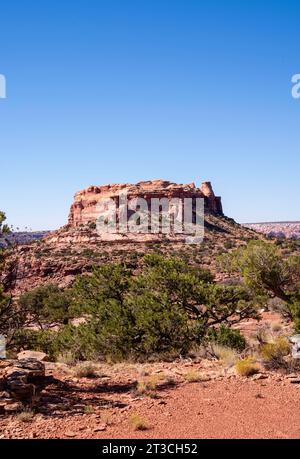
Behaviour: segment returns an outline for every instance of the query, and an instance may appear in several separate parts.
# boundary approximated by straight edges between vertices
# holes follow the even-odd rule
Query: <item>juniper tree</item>
[[[300,332],[300,257],[297,255],[286,256],[275,244],[262,241],[250,241],[247,246],[241,247],[229,254],[224,255],[220,259],[221,266],[227,271],[231,273],[236,273],[242,276],[245,285],[249,287],[255,294],[278,299],[282,302],[282,314],[290,319],[294,321],[296,330]]]

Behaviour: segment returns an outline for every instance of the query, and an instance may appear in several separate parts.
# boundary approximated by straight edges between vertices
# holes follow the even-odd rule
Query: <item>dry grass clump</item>
[[[35,413],[34,412],[31,408],[24,408],[21,412],[17,414],[16,419],[20,422],[28,423],[32,421],[34,417]]]
[[[142,379],[137,383],[136,392],[140,395],[142,395],[146,393],[153,392],[157,389],[158,385],[169,384],[171,384],[171,379],[164,374],[165,373],[162,373],[158,374],[153,374],[148,376],[143,379]]]
[[[139,430],[141,431],[149,429],[148,422],[138,414],[136,413],[134,413],[130,418],[130,422],[134,430]]]
[[[207,380],[207,378],[206,378],[197,371],[195,370],[191,370],[182,375],[186,381],[190,383],[199,382],[203,382]]]
[[[291,348],[287,338],[282,336],[278,336],[280,337],[275,338],[270,342],[262,344],[260,348],[260,354],[263,360],[264,364],[267,369],[283,369],[288,370],[290,364],[287,358],[291,352]]]
[[[261,348],[261,354],[263,359],[267,361],[275,360],[280,359],[290,354],[290,345],[288,341],[285,337],[281,336],[276,338],[271,342],[263,344]]]
[[[113,425],[113,419],[111,414],[106,412],[103,412],[101,415],[101,420],[105,425],[109,426]]]
[[[98,376],[97,373],[97,367],[94,363],[90,362],[84,362],[76,365],[74,369],[74,373],[77,377],[82,378],[94,378]]]
[[[76,362],[76,360],[72,351],[66,351],[68,352],[60,353],[58,356],[56,360],[59,363],[64,364],[70,366],[75,364]]]
[[[156,390],[158,385],[163,381],[165,377],[164,374],[158,374],[154,375],[151,375],[147,378],[146,383],[147,388],[151,391],[155,391]]]
[[[239,358],[237,351],[231,348],[224,346],[216,344],[213,344],[212,347],[214,355],[223,363],[228,366],[232,366],[236,363]]]
[[[236,362],[235,365],[236,372],[241,376],[245,376],[248,377],[257,373],[260,371],[260,367],[258,363],[251,357],[246,357],[248,358],[241,359]]]
[[[94,409],[92,405],[86,405],[84,408],[84,413],[87,414],[92,414],[94,411]]]
[[[137,382],[136,391],[138,395],[142,395],[146,393],[147,391],[147,386],[145,381],[143,380]]]
[[[208,356],[208,351],[206,346],[204,345],[194,345],[192,349],[191,349],[189,353],[189,357],[191,358],[195,361],[201,361],[202,359],[206,359]]]

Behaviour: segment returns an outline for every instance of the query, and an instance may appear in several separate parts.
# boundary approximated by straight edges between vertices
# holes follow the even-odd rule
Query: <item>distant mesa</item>
[[[244,224],[244,226],[271,237],[283,238],[296,239],[300,238],[300,222],[298,221],[293,222],[293,221],[288,222],[284,221],[285,222],[270,222],[252,223]]]
[[[38,240],[43,238],[49,234],[49,231],[20,231],[16,232],[12,232],[4,236],[0,237],[0,248],[6,247],[12,244],[16,244],[20,245],[25,244],[29,244],[33,241]]]

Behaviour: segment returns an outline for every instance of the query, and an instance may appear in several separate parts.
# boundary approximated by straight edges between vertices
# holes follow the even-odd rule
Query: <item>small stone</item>
[[[76,437],[76,433],[71,431],[69,431],[65,433],[66,436],[72,438]]]
[[[99,425],[93,429],[94,432],[103,431],[105,431],[107,426],[104,424],[100,424],[102,425]]]
[[[126,406],[119,411],[122,413],[123,413],[131,409],[131,406],[129,405],[127,406]]]
[[[75,404],[74,403],[73,408],[79,410],[77,409],[81,410],[80,409],[84,410],[86,407],[86,405],[84,404]]]
[[[252,376],[252,380],[259,380],[266,379],[269,377],[266,375],[261,373],[257,373],[259,374],[256,374]]]

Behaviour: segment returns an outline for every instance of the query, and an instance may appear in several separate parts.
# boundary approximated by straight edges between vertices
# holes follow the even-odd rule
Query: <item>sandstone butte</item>
[[[100,215],[99,207],[99,203],[110,198],[116,202],[117,212],[120,211],[119,202],[119,198],[120,194],[126,193],[128,201],[137,198],[142,198],[146,200],[150,211],[152,198],[182,199],[187,198],[200,198],[204,199],[204,203],[205,215],[213,215],[217,217],[223,217],[221,197],[215,195],[212,186],[210,182],[203,182],[199,189],[194,183],[186,184],[178,184],[163,180],[152,180],[150,181],[142,181],[135,184],[111,184],[99,186],[91,186],[83,190],[76,193],[69,213],[68,224],[61,229],[50,234],[46,239],[49,244],[58,245],[66,245],[70,244],[81,245],[86,243],[115,242],[158,242],[164,239],[172,241],[186,240],[186,234],[170,234],[155,234],[149,230],[149,232],[137,232],[123,233],[119,231],[111,233],[100,233],[93,229],[92,224],[95,224]],[[104,205],[103,216],[106,217],[105,210]],[[127,210],[129,216],[131,211]]]
[[[178,184],[162,180],[152,180],[150,181],[142,181],[136,184],[118,184],[98,186],[91,186],[75,194],[74,201],[71,206],[68,223],[72,227],[76,227],[94,222],[99,216],[99,211],[97,206],[101,200],[110,198],[117,202],[119,197],[120,193],[126,193],[128,199],[140,198],[144,198],[150,206],[152,198],[169,198],[167,199],[177,198],[181,199],[188,198],[203,198],[205,202],[205,211],[219,215],[223,215],[221,198],[215,195],[210,182],[203,182],[199,189],[194,183],[186,184]]]

